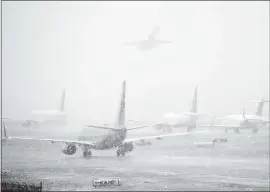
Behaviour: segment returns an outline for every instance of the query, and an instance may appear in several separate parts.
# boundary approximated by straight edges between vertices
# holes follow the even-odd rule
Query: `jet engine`
[[[118,147],[120,147],[120,151],[125,152],[123,153],[130,152],[134,149],[133,143],[131,142],[127,142],[129,143],[125,143],[120,146]]]
[[[124,144],[126,151],[131,152],[134,148],[133,143],[131,142],[127,143]]]
[[[63,149],[62,152],[67,155],[71,155],[75,154],[77,147],[76,149],[76,145],[72,144],[68,144],[66,147],[66,148]]]

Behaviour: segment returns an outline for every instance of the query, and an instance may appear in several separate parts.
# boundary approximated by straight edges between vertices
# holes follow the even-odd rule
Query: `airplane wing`
[[[84,125],[90,128],[107,129],[105,130],[119,130],[119,128],[107,127],[108,126],[104,127],[106,126],[102,126],[88,125]],[[150,125],[140,126],[131,128],[127,128],[127,130],[130,130],[143,128],[157,125],[161,124],[163,123],[157,123],[159,124],[154,124]]]
[[[270,124],[270,120],[265,120],[261,123],[264,125]]]
[[[74,144],[83,145],[87,145],[93,147],[95,145],[94,142],[85,141],[69,140],[64,140],[50,139],[46,139],[32,138],[16,137],[8,137],[5,139],[10,140],[16,139],[21,140],[28,140],[43,141],[48,141],[52,143],[63,143],[70,144],[70,143]]]
[[[90,128],[96,128],[100,129],[113,130],[119,130],[119,129],[111,127],[103,126],[87,125],[84,125]]]
[[[150,136],[145,137],[133,138],[125,139],[124,142],[130,142],[146,139],[154,139],[166,137],[177,136],[184,135],[188,135],[198,133],[204,133],[208,131],[198,131],[196,132],[188,132],[180,133],[166,134],[162,135]]]

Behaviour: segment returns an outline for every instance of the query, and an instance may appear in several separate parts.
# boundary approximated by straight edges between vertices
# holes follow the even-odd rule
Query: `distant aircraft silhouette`
[[[143,51],[150,50],[154,48],[155,48],[161,44],[173,43],[171,42],[173,41],[157,40],[156,37],[157,35],[160,31],[160,27],[155,27],[151,33],[149,35],[147,40],[138,41],[132,42],[128,42],[124,43],[124,46],[136,46],[139,51]]]

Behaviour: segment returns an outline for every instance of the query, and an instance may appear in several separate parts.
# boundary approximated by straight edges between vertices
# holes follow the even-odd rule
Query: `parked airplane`
[[[177,129],[182,128],[186,128],[187,132],[189,132],[193,129],[195,129],[197,125],[197,121],[200,116],[203,116],[207,114],[201,114],[197,113],[197,102],[198,88],[196,87],[195,89],[191,108],[189,112],[184,112],[186,113],[180,114],[170,113],[164,114],[164,118],[167,123],[159,124],[153,127],[157,130],[161,130],[164,132],[172,132],[172,129],[175,128]],[[134,122],[138,122],[140,121],[133,120],[129,120]]]
[[[61,99],[61,104],[59,109],[57,110],[48,110],[36,111],[32,111],[32,113],[33,119],[24,121],[25,122],[21,125],[24,127],[33,128],[38,128],[42,125],[43,126],[57,126],[62,127],[67,125],[67,121],[66,119],[67,115],[68,114],[64,113],[65,99],[65,90],[64,88]]]
[[[160,32],[160,27],[155,27],[152,32],[148,35],[148,39],[140,41],[137,41],[124,43],[125,46],[136,46],[139,51],[143,51],[150,50],[157,47],[162,44],[172,43],[171,41],[159,40],[156,39],[157,34]]]
[[[127,152],[131,152],[133,150],[134,146],[132,142],[141,140],[142,139],[154,139],[158,138],[174,136],[192,134],[190,133],[180,133],[152,136],[136,138],[126,139],[127,131],[148,127],[149,126],[142,126],[131,128],[126,128],[125,123],[125,95],[126,85],[124,80],[122,88],[122,94],[121,98],[120,107],[115,127],[114,127],[87,125],[87,127],[102,129],[109,130],[108,134],[98,141],[95,142],[90,140],[66,140],[44,139],[27,138],[17,137],[6,137],[6,139],[12,139],[31,140],[46,141],[50,141],[53,143],[58,142],[66,144],[66,147],[61,151],[65,154],[69,155],[73,155],[76,151],[78,146],[82,148],[84,157],[88,156],[92,156],[91,149],[96,150],[108,150],[113,148],[117,148],[117,156],[124,156]],[[193,133],[198,133],[197,131]]]
[[[269,120],[265,120],[262,116],[263,111],[264,103],[268,102],[270,102],[263,99],[259,101],[250,101],[258,103],[258,105],[257,110],[255,114],[246,115],[245,112],[245,110],[243,110],[243,113],[238,115],[229,115],[222,118],[216,118],[215,122],[210,126],[213,128],[224,128],[226,132],[230,129],[232,129],[236,132],[239,133],[239,130],[242,129],[251,129],[255,134],[261,128],[265,126],[270,122]],[[219,121],[219,123],[216,123],[216,121]]]
[[[191,108],[189,112],[186,112],[182,114],[169,113],[164,115],[165,121],[169,122],[168,123],[160,125],[155,126],[156,129],[159,130],[167,131],[171,132],[173,127],[174,128],[178,129],[181,128],[186,128],[187,132],[189,132],[193,129],[195,129],[197,125],[197,121],[199,117],[205,115],[197,113],[197,97],[198,91],[197,86],[195,89]]]

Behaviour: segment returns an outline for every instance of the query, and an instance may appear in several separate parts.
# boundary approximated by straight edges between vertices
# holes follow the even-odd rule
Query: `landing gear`
[[[239,128],[235,128],[234,132],[237,133],[239,133]]]
[[[172,133],[172,129],[173,128],[169,127],[167,128],[167,132]]]
[[[258,132],[258,128],[255,128],[251,131],[255,134]]]
[[[128,142],[130,143],[124,143],[119,146],[117,151],[116,152],[117,157],[121,156],[119,155],[126,156],[124,155],[128,152],[131,152],[134,148],[133,144],[131,143],[133,142]]]
[[[191,132],[192,130],[192,129],[189,125],[187,128],[187,132]]]
[[[125,152],[122,151],[118,149],[116,153],[117,153],[117,157],[121,156],[119,155],[125,156]]]
[[[194,129],[196,129],[196,124],[192,124],[194,125],[188,125],[187,128],[187,132],[190,132]]]
[[[83,156],[86,157],[91,157],[92,156],[92,152],[87,150],[84,150],[83,152]]]

